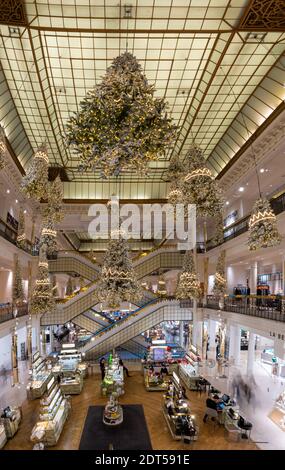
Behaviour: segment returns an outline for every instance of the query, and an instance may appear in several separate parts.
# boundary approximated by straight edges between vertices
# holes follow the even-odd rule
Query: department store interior
[[[285,450],[285,35],[284,2],[280,0],[132,0],[14,0],[0,3],[0,449],[4,451],[24,450],[153,451],[222,451]]]

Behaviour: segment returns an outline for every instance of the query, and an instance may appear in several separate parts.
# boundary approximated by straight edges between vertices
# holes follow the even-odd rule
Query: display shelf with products
[[[119,360],[118,356],[110,354],[107,365],[105,371],[105,376],[102,382],[101,386],[102,396],[109,395],[115,392],[119,396],[124,394],[124,380],[123,367],[119,365]]]
[[[274,349],[269,347],[267,348],[265,348],[261,353],[261,361],[265,363],[271,364],[276,363],[278,362],[277,358],[274,354]]]
[[[198,388],[198,383],[201,379],[200,375],[197,372],[197,367],[194,366],[190,363],[185,363],[187,362],[180,364],[179,365],[179,375],[182,380],[189,390],[197,390]]]
[[[0,424],[4,425],[6,436],[7,438],[11,438],[15,435],[18,430],[21,420],[21,409],[17,407],[13,407],[7,406],[1,413]]]
[[[118,404],[118,400],[116,396],[112,393],[105,407],[103,415],[103,423],[109,426],[117,426],[123,422],[123,411],[122,406]]]
[[[80,394],[82,390],[83,386],[83,377],[81,373],[77,373],[73,375],[75,376],[69,377],[65,377],[61,380],[60,385],[60,387],[63,393],[67,395],[78,394]]]
[[[7,438],[5,428],[3,424],[0,424],[0,449],[2,449],[5,445],[7,441]]]
[[[275,404],[275,408],[276,408],[281,411],[281,412],[285,414],[285,391],[283,391],[278,397],[276,400]]]
[[[88,368],[86,363],[82,362],[82,355],[75,347],[75,343],[62,344],[62,348],[58,357],[58,362],[52,369],[52,373],[56,376],[62,374],[67,376],[74,373],[78,370],[82,373],[83,378],[87,377],[88,372]]]
[[[39,420],[33,428],[31,436],[31,441],[35,443],[43,442],[45,446],[52,446],[56,444],[62,431],[65,422],[69,414],[70,404],[68,399],[63,395],[61,390],[54,377],[51,377],[47,385],[47,390],[46,394],[40,403],[40,407]]]
[[[143,366],[144,381],[145,387],[147,391],[163,391],[167,390],[168,385],[169,373],[168,367],[163,364],[156,365],[148,364]]]
[[[27,399],[31,400],[42,397],[46,390],[46,386],[49,379],[51,375],[51,371],[47,369],[46,363],[44,359],[40,355],[37,351],[33,356],[30,374],[31,375],[27,386]]]
[[[175,372],[164,396],[163,405],[163,414],[172,437],[175,440],[182,440],[189,443],[198,439],[199,428],[196,422],[195,417],[191,412],[190,404],[185,396],[180,379]]]

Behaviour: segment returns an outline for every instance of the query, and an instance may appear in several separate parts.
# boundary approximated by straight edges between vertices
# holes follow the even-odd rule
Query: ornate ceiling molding
[[[242,19],[238,29],[252,31],[284,31],[285,25],[284,4],[284,0],[252,0]]]
[[[24,2],[21,0],[1,0],[0,5],[0,24],[12,25],[23,26],[27,26],[27,20],[25,10]]]

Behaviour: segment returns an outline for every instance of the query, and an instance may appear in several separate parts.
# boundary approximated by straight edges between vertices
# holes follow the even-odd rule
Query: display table
[[[7,441],[7,438],[5,428],[3,424],[0,424],[0,449],[2,449],[5,445]]]
[[[190,364],[179,364],[179,375],[182,380],[185,384],[189,390],[198,390],[198,383],[201,378],[199,374],[197,374],[197,368],[194,366]]]
[[[107,425],[108,426],[116,426],[120,425],[123,421],[123,411],[122,407],[118,404],[118,399],[114,396],[112,394],[108,402],[105,407],[103,415],[103,423]]]
[[[63,396],[62,392],[53,376],[47,384],[47,393],[40,403],[40,411],[39,420],[34,427],[31,434],[31,441],[35,443],[43,442],[45,446],[52,446],[56,444],[62,431],[64,425],[69,413],[70,407],[69,400]]]
[[[20,408],[15,407],[15,408],[10,407],[6,407],[1,414],[0,423],[4,426],[6,435],[7,438],[11,438],[15,435],[18,430],[21,420],[21,413]]]
[[[161,368],[159,367],[154,367],[153,370],[147,367],[144,367],[143,372],[144,370],[144,381],[145,387],[147,391],[166,391],[168,386],[168,380],[169,376],[163,377],[160,374],[159,376]]]
[[[83,378],[80,374],[76,374],[76,378],[65,377],[65,378],[61,380],[60,385],[61,390],[65,395],[80,394],[82,390],[83,386]]]
[[[119,365],[119,358],[116,356],[110,356],[105,372],[105,376],[103,381],[101,385],[101,391],[103,396],[110,395],[115,392],[118,397],[124,394],[124,380],[123,367]]]
[[[58,363],[52,368],[52,372],[55,378],[59,375],[68,376],[78,371],[81,373],[83,378],[88,377],[88,367],[86,363],[82,362],[82,356],[80,352],[76,349],[74,343],[70,344],[63,344],[62,348],[58,357]]]
[[[40,356],[37,351],[33,356],[32,364],[31,369],[31,377],[29,380],[27,387],[27,399],[31,400],[42,397],[46,390],[46,386],[51,375],[51,371],[47,370],[45,360]]]

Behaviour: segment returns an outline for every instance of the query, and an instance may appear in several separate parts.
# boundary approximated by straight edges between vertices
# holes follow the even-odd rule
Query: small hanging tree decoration
[[[15,259],[15,263],[13,275],[12,296],[12,298],[13,306],[17,307],[20,303],[21,305],[25,299],[24,291],[23,287],[23,283],[21,266],[19,260],[19,258],[16,254]]]
[[[98,289],[96,295],[98,299],[112,309],[117,309],[122,301],[133,302],[140,300],[142,296],[142,293],[139,282],[137,280],[131,260],[128,253],[127,242],[123,237],[121,231],[119,231],[118,239],[110,239],[102,267]]]
[[[25,248],[26,244],[25,224],[25,218],[24,211],[22,207],[20,207],[19,214],[18,228],[18,232],[16,242],[18,247],[21,248]]]
[[[260,248],[265,248],[275,246],[281,244],[281,236],[278,231],[276,217],[270,205],[270,202],[265,198],[260,197],[255,203],[253,207],[252,213],[249,222],[249,230],[248,245],[251,252]]]
[[[55,224],[52,216],[49,216],[43,220],[42,229],[40,239],[40,247],[45,246],[46,248],[46,252],[47,256],[51,256],[55,253],[57,252],[57,232],[55,228]]]
[[[24,194],[29,198],[33,198],[39,200],[46,197],[47,193],[48,171],[49,161],[46,146],[42,145],[44,146],[39,147],[34,156],[28,169],[26,176],[24,176],[21,184],[21,188]]]
[[[49,278],[48,266],[48,262],[46,256],[46,250],[47,248],[44,244],[41,248],[40,252],[38,270],[37,278],[31,298],[31,314],[43,314],[47,312],[53,312],[56,306],[54,297],[53,292],[53,288]]]
[[[216,216],[221,212],[223,204],[222,192],[217,182],[213,177],[211,172],[207,167],[205,159],[202,151],[200,148],[193,144],[187,155],[185,164],[187,167],[187,173],[184,179],[183,192],[186,204],[196,204],[197,216],[205,217]]]
[[[101,82],[88,92],[86,96],[80,104],[80,111],[70,118],[66,127],[67,144],[72,147],[81,160],[79,170],[84,171],[88,169],[94,171],[99,167],[102,177],[117,176],[125,169],[133,170],[140,174],[145,174],[149,162],[165,155],[176,136],[176,128],[167,114],[164,98],[154,97],[154,86],[149,84],[136,58],[130,52],[124,52],[112,62]]]
[[[215,234],[212,241],[214,247],[222,244],[224,241],[224,231],[223,218],[223,214],[221,213],[217,216],[216,221],[216,227]]]
[[[215,275],[214,281],[213,292],[216,295],[220,297],[224,297],[225,293],[226,293],[227,283],[225,275],[225,250],[223,250],[220,254],[218,258]]]
[[[63,185],[61,181],[58,175],[55,180],[47,185],[47,205],[43,212],[43,217],[47,219],[53,219],[54,222],[57,223],[61,222],[64,217],[64,214],[62,209],[63,191]]]
[[[6,141],[4,129],[0,124],[0,172],[6,165],[6,151],[7,153]]]
[[[198,299],[201,295],[201,291],[199,282],[197,276],[193,255],[191,251],[186,251],[184,256],[182,272],[179,276],[178,281],[176,292],[176,298],[181,300],[192,299]]]

